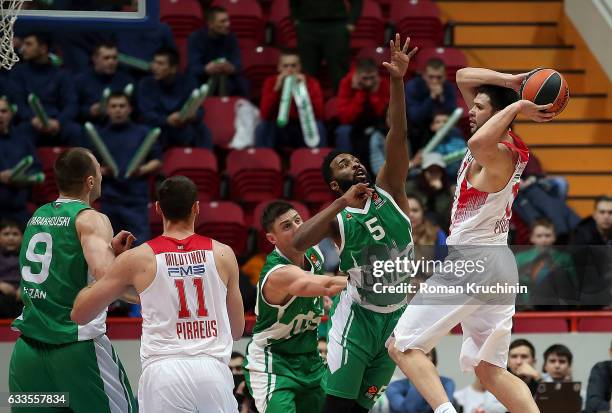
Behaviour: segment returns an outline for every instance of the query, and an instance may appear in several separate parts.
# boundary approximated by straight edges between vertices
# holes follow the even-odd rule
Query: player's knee
[[[496,377],[500,372],[502,370],[498,367],[485,361],[481,361],[475,368],[475,373],[482,384],[485,388],[489,389],[494,381]]]

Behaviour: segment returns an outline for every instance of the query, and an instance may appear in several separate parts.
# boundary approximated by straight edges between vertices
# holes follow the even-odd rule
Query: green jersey
[[[79,326],[70,319],[71,310],[75,299],[80,290],[88,285],[91,279],[76,228],[76,219],[79,213],[91,207],[79,200],[59,199],[37,209],[27,224],[24,234],[20,256],[20,266],[22,278],[20,287],[24,304],[23,313],[13,322],[13,327],[19,330],[24,336],[50,344],[62,344],[91,339],[104,333],[106,312],[101,313],[98,317],[87,325]]]
[[[410,220],[397,204],[390,194],[376,186],[373,195],[367,201],[363,209],[347,207],[337,215],[341,238],[340,253],[340,270],[349,276],[348,293],[353,300],[365,308],[376,312],[387,313],[395,311],[407,302],[407,289],[402,287],[409,283],[411,275],[410,263],[413,258],[413,244]],[[392,260],[393,265],[392,269],[382,266]]]
[[[291,370],[291,366],[281,362],[282,356],[294,356],[306,354],[318,354],[317,345],[317,328],[323,314],[323,303],[321,297],[301,297],[293,296],[285,305],[276,305],[267,303],[263,295],[263,287],[272,272],[282,267],[294,264],[276,248],[267,258],[262,270],[257,290],[256,316],[256,323],[253,330],[253,338],[247,349],[247,357],[245,361],[245,367],[252,370],[270,373],[284,374],[286,370]],[[321,251],[315,246],[307,250],[305,254],[305,261],[310,267],[310,272],[313,276],[322,275],[324,271],[323,265],[324,261]]]

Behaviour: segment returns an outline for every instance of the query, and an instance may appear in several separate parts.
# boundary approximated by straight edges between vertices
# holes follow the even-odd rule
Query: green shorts
[[[96,339],[57,345],[43,343],[23,336],[16,341],[12,354],[9,371],[9,392],[69,392],[69,408],[12,408],[16,412],[67,412],[82,413],[136,412],[138,408],[125,372],[108,338],[104,334]]]
[[[342,294],[335,306],[330,320],[331,324],[328,341],[328,369],[323,385],[327,394],[343,398],[356,400],[358,404],[366,409],[370,409],[385,390],[396,368],[395,364],[389,356],[385,344],[406,307],[402,307],[394,312],[384,314],[365,309],[358,304],[353,302],[346,294]]]
[[[258,363],[248,363],[248,355],[246,360],[245,379],[250,393],[253,397],[257,408],[260,413],[305,413],[320,412],[323,407],[325,396],[321,383],[325,373],[325,367],[317,353],[313,354],[285,356],[271,355],[272,359],[271,364],[273,373],[264,372],[265,368],[257,369]]]

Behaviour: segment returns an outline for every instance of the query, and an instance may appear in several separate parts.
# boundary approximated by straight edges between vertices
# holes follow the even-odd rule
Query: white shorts
[[[395,347],[402,352],[408,349],[419,349],[427,353],[460,322],[463,332],[463,340],[460,357],[460,364],[463,371],[472,372],[481,360],[505,369],[507,364],[508,350],[511,337],[512,320],[515,310],[514,302],[515,294],[511,293],[500,294],[496,293],[475,294],[467,292],[469,283],[477,285],[502,285],[515,286],[518,281],[518,273],[514,257],[508,248],[493,247],[489,250],[485,249],[471,250],[467,253],[463,249],[459,254],[451,252],[446,260],[469,259],[485,259],[484,273],[475,272],[463,275],[459,278],[454,274],[438,272],[425,282],[431,286],[463,286],[465,293],[452,293],[430,294],[426,292],[418,292],[410,303],[394,329]]]
[[[196,357],[192,358],[176,358],[164,359],[153,362],[145,367],[140,378],[138,394],[139,411],[145,413],[199,412],[214,413],[238,413],[238,405],[233,393],[234,382],[229,367],[216,359],[208,357]]]

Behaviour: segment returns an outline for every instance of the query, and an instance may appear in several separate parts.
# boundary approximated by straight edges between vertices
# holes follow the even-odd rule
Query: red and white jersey
[[[147,242],[155,254],[157,267],[154,280],[140,295],[142,314],[141,362],[143,368],[153,361],[165,358],[192,356],[209,356],[217,359],[225,364],[229,363],[233,342],[226,304],[227,288],[220,277],[215,264],[211,239],[195,234],[182,240],[161,236]]]
[[[522,140],[514,132],[508,131],[514,143],[510,143],[505,141],[501,142],[513,151],[517,153],[518,157],[512,177],[501,191],[494,193],[483,192],[473,187],[468,180],[467,175],[469,167],[475,160],[469,149],[462,162],[458,175],[451,217],[450,235],[447,239],[447,245],[492,245],[507,244],[509,224],[512,213],[512,206],[519,189],[521,175],[526,166],[529,159],[529,150]]]

